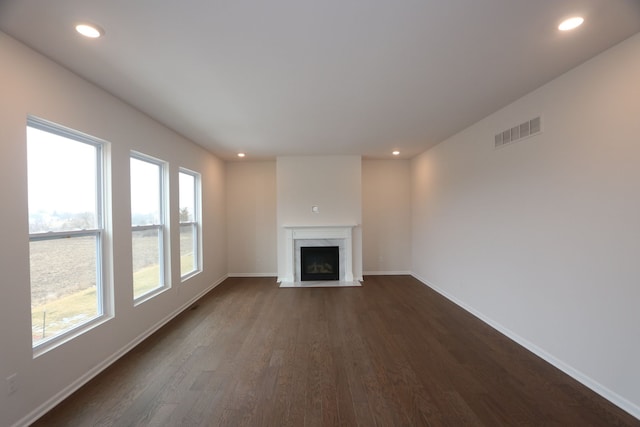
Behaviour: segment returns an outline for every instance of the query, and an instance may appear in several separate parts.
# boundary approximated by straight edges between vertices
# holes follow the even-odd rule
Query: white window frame
[[[112,305],[110,289],[106,285],[107,281],[106,266],[108,262],[106,255],[106,202],[105,198],[106,190],[106,154],[107,142],[86,134],[59,125],[34,116],[27,116],[27,127],[36,129],[74,141],[90,145],[96,148],[96,228],[68,231],[53,231],[29,233],[29,241],[34,242],[38,241],[64,239],[92,236],[96,237],[96,277],[97,315],[60,334],[47,338],[32,346],[35,357],[44,353],[51,349],[80,335],[100,324],[112,317]]]
[[[194,239],[193,245],[193,249],[195,265],[194,269],[184,274],[181,273],[181,281],[183,282],[192,277],[200,273],[202,270],[201,219],[201,197],[202,193],[201,188],[201,174],[197,172],[181,167],[179,170],[179,174],[183,174],[191,176],[194,178],[194,186],[193,190],[194,204],[193,221],[182,221],[179,214],[179,229],[181,233],[181,226],[189,225],[192,227]],[[180,250],[180,259],[181,261],[182,254]]]
[[[168,253],[169,244],[168,240],[167,223],[167,192],[168,186],[167,177],[168,163],[160,159],[135,151],[131,151],[130,158],[149,163],[159,167],[158,179],[159,191],[159,219],[160,223],[156,224],[134,226],[132,223],[131,230],[132,244],[134,233],[138,231],[157,230],[159,238],[158,258],[159,260],[159,286],[136,297],[134,293],[134,305],[137,305],[152,298],[170,288],[171,284],[169,278],[171,277],[169,272]],[[132,285],[135,285],[132,276]]]

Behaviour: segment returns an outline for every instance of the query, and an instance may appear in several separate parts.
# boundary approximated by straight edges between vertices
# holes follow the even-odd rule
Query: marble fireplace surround
[[[305,246],[313,246],[317,247],[328,246],[339,246],[339,252],[340,274],[339,280],[343,282],[354,282],[353,269],[353,255],[352,240],[353,228],[357,225],[330,225],[288,226],[284,226],[286,237],[285,249],[286,251],[285,274],[281,282],[290,283],[297,283],[301,281],[300,268],[300,247]]]

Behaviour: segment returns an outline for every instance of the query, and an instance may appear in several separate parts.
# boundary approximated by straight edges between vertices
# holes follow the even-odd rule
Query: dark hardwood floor
[[[369,276],[361,288],[278,288],[274,278],[233,278],[226,281],[37,422],[36,426],[470,426],[639,426],[640,422],[486,325],[409,276]]]

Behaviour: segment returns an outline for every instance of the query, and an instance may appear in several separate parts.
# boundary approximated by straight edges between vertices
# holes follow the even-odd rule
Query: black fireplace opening
[[[324,246],[320,247],[300,247],[301,261],[301,281],[319,281],[339,280],[339,246]]]

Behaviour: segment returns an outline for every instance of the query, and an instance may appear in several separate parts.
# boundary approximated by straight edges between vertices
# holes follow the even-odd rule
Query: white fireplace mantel
[[[341,242],[341,256],[344,260],[344,271],[340,271],[340,281],[352,282],[354,280],[353,271],[353,254],[352,235],[355,224],[349,224],[345,225],[287,225],[283,226],[286,233],[285,253],[286,257],[285,264],[285,274],[282,278],[283,282],[296,282],[296,258],[295,249],[297,240],[337,240]]]

